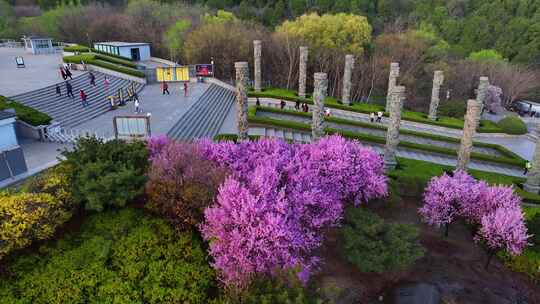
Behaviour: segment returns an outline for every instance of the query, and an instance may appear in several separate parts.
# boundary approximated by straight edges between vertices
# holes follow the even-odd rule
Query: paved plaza
[[[63,81],[61,77],[58,69],[62,61],[62,53],[53,54],[33,55],[27,52],[22,48],[0,48],[0,95],[9,97],[41,88]],[[17,68],[15,61],[16,56],[23,56],[26,68]],[[73,76],[77,76],[80,72],[72,70]]]
[[[198,99],[204,92],[208,88],[208,84],[190,83],[188,91],[188,97],[184,97],[183,85],[180,83],[170,83],[169,86],[170,95],[163,95],[159,84],[147,85],[139,95],[140,105],[142,111],[141,115],[151,114],[151,131],[153,135],[166,134],[170,129],[182,116]],[[83,124],[77,126],[76,129],[96,132],[99,134],[114,134],[113,123],[114,116],[131,115],[135,115],[133,102],[129,102],[127,105],[116,110],[110,111]],[[109,102],[104,100],[103,102]]]

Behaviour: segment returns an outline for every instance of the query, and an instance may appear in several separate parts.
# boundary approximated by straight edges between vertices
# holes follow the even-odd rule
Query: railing
[[[115,138],[113,133],[108,131],[101,132],[85,130],[75,129],[71,129],[63,128],[57,125],[48,127],[44,135],[44,140],[50,142],[62,143],[67,144],[72,144],[76,143],[79,139],[83,138],[87,138],[94,137],[103,140],[105,143]]]

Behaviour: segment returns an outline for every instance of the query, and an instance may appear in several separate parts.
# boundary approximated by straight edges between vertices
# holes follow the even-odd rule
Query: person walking
[[[88,106],[87,97],[87,96],[83,89],[80,89],[80,95],[82,106],[84,107]]]
[[[63,80],[66,80],[67,78],[65,71],[63,67],[60,67],[60,73]]]
[[[532,165],[528,160],[525,165],[525,167],[523,175],[527,175],[529,171],[532,167]]]
[[[140,107],[139,109],[140,105],[139,100],[135,99],[134,103],[135,109],[135,113],[139,113],[140,111]]]
[[[188,95],[188,83],[186,82],[185,81],[183,85],[184,89],[184,97],[187,97]]]
[[[325,111],[325,115],[328,119],[331,115],[331,110],[328,108],[326,108]]]
[[[108,92],[109,88],[110,82],[107,76],[105,76],[104,79],[104,87],[107,92]]]
[[[89,72],[89,75],[90,83],[92,86],[96,86],[95,79],[95,75],[91,72]]]
[[[61,89],[59,85],[57,84],[56,83],[55,89],[57,97],[61,97],[62,96],[61,93]]]
[[[308,113],[309,111],[309,105],[308,107],[307,103],[303,103],[302,108],[304,112]]]
[[[295,104],[295,108],[296,110],[300,110],[300,101],[298,100],[296,100]]]
[[[373,112],[371,112],[369,118],[370,116],[370,121],[372,124],[375,120],[375,113]]]
[[[162,93],[164,96],[166,92],[168,96],[169,94],[170,96],[170,94],[168,90],[168,84],[166,82],[162,82],[161,86],[162,92]]]
[[[72,81],[73,77],[72,79],[72,74],[68,68],[63,69],[65,70],[66,80],[68,76]]]
[[[66,87],[66,95],[69,96],[73,99],[74,97],[72,86],[69,82],[70,81],[66,81],[65,85]]]
[[[285,107],[286,103],[284,100],[280,100],[280,108],[282,111]]]
[[[378,111],[377,113],[377,117],[376,122],[377,122],[381,123],[382,121],[383,113],[382,111]]]
[[[261,106],[259,98],[260,97],[256,97],[256,105],[257,107]]]

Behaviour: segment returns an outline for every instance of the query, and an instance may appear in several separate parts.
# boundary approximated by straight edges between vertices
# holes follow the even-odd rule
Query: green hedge
[[[251,111],[248,119],[250,123],[265,125],[276,126],[291,129],[306,131],[310,131],[311,129],[310,125],[305,123],[275,119],[266,117],[260,117],[254,116]],[[386,139],[383,137],[329,128],[324,130],[329,134],[340,134],[345,137],[358,140],[381,144],[385,144]],[[404,141],[400,141],[399,146],[417,150],[437,153],[454,156],[457,156],[457,151],[452,149]],[[521,167],[525,165],[524,160],[505,157],[496,157],[480,153],[474,152],[470,154],[472,159]]]
[[[114,63],[119,63],[120,60],[112,58],[107,58],[107,56],[98,55],[90,54],[82,54],[80,55],[67,56],[63,58],[64,62],[69,63],[73,63],[80,64],[81,60],[88,64],[97,66],[101,67],[122,73],[130,75],[141,78],[145,78],[145,74],[142,72],[129,67],[116,64]],[[106,61],[102,59],[108,60]]]
[[[528,130],[525,124],[519,117],[509,116],[508,116],[499,121],[497,124],[505,133],[519,135],[526,134]]]
[[[122,59],[117,58],[100,54],[96,54],[95,57],[96,59],[105,61],[121,65],[127,67],[135,69],[137,68],[137,64],[133,63],[133,62]]]
[[[33,126],[48,125],[53,120],[50,116],[46,114],[24,105],[11,100],[5,97],[0,95],[0,110],[4,110],[7,109],[12,108],[16,111],[17,118]]]
[[[441,117],[436,121],[428,119],[427,114],[418,112],[408,111],[402,111],[402,118],[403,120],[427,124],[450,128],[457,129],[463,129],[463,120],[450,117]],[[248,95],[251,97],[263,97],[288,100],[293,101],[305,102],[309,104],[313,104],[312,98],[302,98],[295,95],[296,93],[290,90],[274,88],[268,88],[260,92],[250,91]],[[384,111],[384,106],[376,104],[360,103],[355,103],[351,106],[344,105],[340,103],[333,97],[327,97],[324,104],[329,107],[343,110],[366,114],[379,111]],[[485,133],[501,133],[504,131],[494,123],[486,120],[482,120],[478,129],[478,132]],[[384,116],[388,117],[388,113],[384,113]]]
[[[96,53],[108,56],[108,57],[112,57],[126,61],[134,61],[130,58],[128,58],[121,56],[101,51],[93,48],[91,49],[85,46],[79,45],[76,45],[72,46],[64,47],[64,51],[69,52],[74,52],[85,53],[90,52],[90,50],[94,53]]]
[[[366,128],[382,130],[387,130],[384,125],[369,123],[366,122],[349,120],[335,117],[324,118],[328,121],[336,123],[362,127]],[[403,129],[400,129],[400,133],[441,141],[456,143],[460,143],[460,139],[456,138],[433,134]],[[265,112],[284,114],[301,117],[311,118],[311,113],[291,110],[284,110],[268,107],[260,106],[256,108],[250,108],[251,112],[250,115],[255,115],[257,110],[259,109]],[[474,146],[479,147],[491,148],[496,150],[507,158],[513,158],[520,161],[524,165],[526,161],[516,154],[502,146],[494,144],[479,142],[473,142]]]

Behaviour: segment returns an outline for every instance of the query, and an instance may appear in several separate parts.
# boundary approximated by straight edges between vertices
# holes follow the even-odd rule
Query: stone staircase
[[[235,92],[220,85],[211,84],[207,90],[201,95],[199,99],[180,119],[168,132],[167,135],[170,138],[180,140],[188,140],[207,137],[212,138],[217,135],[231,108],[235,102]]]
[[[64,129],[70,129],[78,125],[88,121],[108,111],[110,107],[107,97],[111,95],[116,95],[119,89],[124,89],[124,96],[127,96],[127,89],[132,83],[136,91],[140,92],[144,85],[139,83],[108,75],[107,76],[110,82],[108,90],[104,89],[104,80],[105,74],[93,72],[96,77],[96,86],[91,86],[87,72],[69,81],[73,88],[74,99],[66,95],[65,83],[59,83],[61,88],[62,96],[58,97],[55,91],[55,85],[51,85],[40,89],[9,97],[12,99],[25,105],[45,113],[52,117],[57,127],[59,126]],[[82,106],[79,93],[82,88],[87,95],[89,106],[85,107]]]

